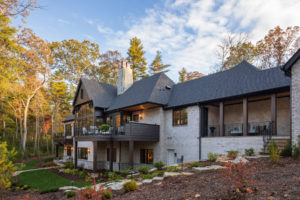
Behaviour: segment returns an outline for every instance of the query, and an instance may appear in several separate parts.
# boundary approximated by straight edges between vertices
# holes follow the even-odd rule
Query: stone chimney
[[[129,62],[125,59],[124,58],[121,62],[121,66],[118,73],[117,91],[117,94],[120,95],[124,93],[133,83],[133,75],[131,67]]]

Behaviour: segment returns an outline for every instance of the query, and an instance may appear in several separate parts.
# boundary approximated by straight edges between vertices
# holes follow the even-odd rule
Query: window
[[[188,119],[187,113],[186,109],[182,109],[178,110],[174,110],[173,113],[173,124],[174,126],[183,125],[187,125]]]
[[[78,157],[79,159],[83,159],[87,160],[88,158],[88,148],[78,148]]]
[[[72,125],[70,124],[65,124],[65,136],[72,136]]]
[[[153,164],[153,149],[141,149],[140,154],[140,162],[144,164]]]
[[[93,134],[95,129],[94,126],[94,111],[92,102],[75,107],[75,134],[78,135],[86,135]]]
[[[82,100],[84,95],[83,92],[84,92],[82,88],[80,91],[80,97]]]
[[[72,152],[72,147],[71,146],[67,146],[67,156],[71,156]]]
[[[116,154],[116,150],[117,149],[113,148],[113,162],[116,162],[116,156],[117,158]],[[110,161],[110,148],[107,148],[107,161]]]
[[[116,115],[115,118],[115,124],[116,128],[120,127],[121,126],[121,122],[120,115]]]

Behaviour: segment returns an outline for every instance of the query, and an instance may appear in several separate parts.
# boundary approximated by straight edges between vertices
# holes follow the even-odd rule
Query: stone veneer
[[[297,142],[298,137],[300,134],[300,60],[299,60],[292,66],[291,75],[291,104],[292,130],[292,140],[293,144],[296,144]]]

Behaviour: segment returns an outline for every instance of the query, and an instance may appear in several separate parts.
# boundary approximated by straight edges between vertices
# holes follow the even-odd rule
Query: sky
[[[300,0],[223,0],[125,0],[36,0],[40,7],[31,13],[27,21],[26,27],[32,28],[37,35],[50,42],[68,39],[86,40],[99,44],[101,53],[111,50],[118,50],[126,58],[130,38],[137,36],[141,40],[145,51],[146,60],[149,66],[154,58],[157,50],[162,51],[163,64],[171,64],[168,74],[174,81],[178,81],[178,72],[183,66],[189,71],[198,71],[204,74],[211,73],[217,62],[216,50],[219,43],[229,32],[236,34],[247,33],[251,42],[256,42],[264,37],[268,31],[278,25],[282,27],[300,25]]]

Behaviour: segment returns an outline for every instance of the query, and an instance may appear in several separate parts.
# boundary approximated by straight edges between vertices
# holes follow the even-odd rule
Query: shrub
[[[74,165],[72,161],[68,161],[64,163],[64,167],[67,168],[71,169],[74,168]]]
[[[268,146],[268,150],[270,154],[270,158],[272,163],[277,164],[279,163],[280,155],[278,153],[278,146],[272,139],[270,143]]]
[[[73,169],[72,171],[71,169],[71,174],[74,176],[79,176],[79,170],[77,169]]]
[[[123,177],[127,177],[128,176],[130,171],[131,171],[129,168],[128,170],[124,170],[120,171],[120,175]]]
[[[85,170],[79,172],[79,177],[81,178],[85,178],[86,177],[86,173]]]
[[[131,181],[127,182],[123,185],[123,189],[127,192],[134,191],[138,189],[138,185],[137,187],[136,181]]]
[[[76,192],[74,191],[70,191],[66,192],[67,199],[68,198],[70,198],[75,196],[76,194]]]
[[[252,148],[248,148],[250,149],[245,149],[245,155],[250,156],[254,156],[255,154],[254,149]]]
[[[154,175],[156,174],[141,174],[140,178],[141,177],[143,179],[151,179],[156,176]]]
[[[111,199],[112,195],[112,190],[110,189],[105,189],[107,190],[103,190],[102,193],[102,200]]]
[[[227,157],[232,160],[234,160],[237,156],[239,152],[234,150],[229,150],[231,151],[227,151]]]
[[[72,169],[67,168],[67,169],[64,170],[64,173],[71,174],[72,173]]]
[[[253,173],[256,168],[256,162],[251,162],[247,163],[245,162],[241,162],[236,164],[230,163],[232,162],[228,162],[224,164],[226,168],[222,170],[222,176],[225,181],[231,184],[231,186],[232,186],[241,191],[245,191],[249,185],[254,185],[255,183],[252,176]]]
[[[210,153],[212,152],[208,153],[208,157],[209,161],[214,162],[217,160],[218,156],[218,154],[216,153]]]
[[[48,161],[50,162],[46,162],[42,164],[42,167],[49,167],[57,165],[53,162],[55,161]]]
[[[149,168],[146,166],[142,166],[138,168],[138,171],[142,174],[148,174],[149,172]]]
[[[108,124],[102,124],[100,127],[100,131],[103,132],[108,132],[110,127],[109,126]]]
[[[162,161],[157,161],[159,162],[155,162],[154,165],[158,170],[162,170],[162,169],[165,165],[166,164]]]
[[[204,166],[200,163],[192,163],[192,165],[191,163],[189,167],[193,168],[194,167],[200,167]]]
[[[179,172],[180,170],[181,169],[177,166],[171,166],[167,167],[166,171],[169,172]]]
[[[289,140],[287,144],[286,144],[284,148],[281,152],[280,155],[285,157],[289,157],[292,156],[293,150],[291,140]]]

